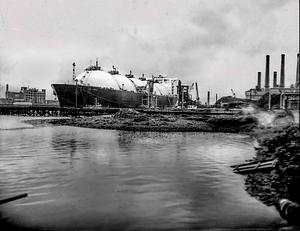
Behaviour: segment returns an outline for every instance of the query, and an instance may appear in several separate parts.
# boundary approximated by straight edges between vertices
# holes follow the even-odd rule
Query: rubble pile
[[[236,116],[218,116],[212,117],[207,120],[207,122],[214,126],[217,131],[219,128],[224,130],[224,129],[229,131],[227,132],[249,132],[256,128],[258,124],[258,122],[256,118],[250,115],[240,115]]]
[[[247,192],[252,196],[257,198],[267,205],[273,205],[277,206],[280,199],[284,198],[297,203],[300,204],[300,138],[299,125],[293,124],[283,126],[281,127],[272,127],[261,130],[257,129],[255,132],[259,145],[256,149],[256,154],[255,161],[262,161],[274,159],[277,159],[277,163],[274,169],[269,173],[254,173],[248,174],[245,183]]]

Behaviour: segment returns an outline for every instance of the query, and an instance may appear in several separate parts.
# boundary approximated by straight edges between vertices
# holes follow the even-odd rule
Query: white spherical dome
[[[116,90],[120,90],[120,89],[119,85],[115,79],[112,75],[106,72],[99,70],[95,70],[91,71],[86,71],[78,75],[75,79],[78,80],[78,83],[84,85],[99,87],[107,88],[111,88]]]
[[[147,81],[143,81],[139,79],[135,78],[130,78],[130,79],[134,84],[136,87],[146,87],[147,83]]]
[[[117,75],[113,75],[111,76],[115,79],[118,84],[120,89],[130,91],[136,92],[136,88],[133,82],[128,78],[122,75],[116,74]]]

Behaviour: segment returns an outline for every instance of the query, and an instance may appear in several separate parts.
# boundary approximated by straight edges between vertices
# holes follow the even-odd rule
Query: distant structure
[[[200,106],[200,102],[198,86],[197,82],[192,83],[192,85],[187,84],[183,84],[179,79],[177,87],[177,107],[185,108],[194,109]]]
[[[46,90],[44,89],[43,88],[40,92],[39,90],[35,88],[21,87],[21,89],[19,92],[9,91],[9,85],[7,84],[6,83],[5,99],[8,105],[9,104],[29,105],[45,105],[46,103]]]
[[[279,85],[278,86],[277,79],[277,73],[275,70],[273,73],[273,87],[270,86],[270,57],[268,54],[266,57],[265,81],[264,89],[261,86],[261,72],[258,72],[257,79],[257,86],[246,91],[245,94],[247,99],[253,101],[258,101],[263,98],[266,94],[269,95],[270,93],[269,107],[271,108],[273,106],[270,98],[276,95],[280,97],[279,109],[299,109],[299,103],[300,99],[299,94],[299,54],[297,54],[297,64],[296,73],[295,84],[293,84],[289,87],[285,87],[285,54],[281,54],[281,65]]]
[[[207,106],[211,105],[210,104],[210,91],[208,91],[207,94]]]
[[[189,88],[190,88],[188,84],[182,84],[180,80],[178,81],[180,81],[177,87],[177,91],[178,99],[177,105],[182,108],[187,107],[187,106],[189,103],[190,98],[189,93]]]

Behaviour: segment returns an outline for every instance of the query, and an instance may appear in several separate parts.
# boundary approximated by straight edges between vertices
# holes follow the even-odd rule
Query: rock
[[[295,224],[299,225],[300,217],[299,207],[300,201],[300,134],[298,125],[294,124],[289,124],[291,125],[270,128],[266,129],[256,129],[254,135],[256,138],[258,143],[256,150],[256,156],[253,160],[262,161],[269,159],[278,159],[275,169],[268,173],[256,173],[248,174],[245,180],[246,190],[250,195],[259,199],[265,204],[269,206],[274,205],[278,208],[284,219],[287,219],[290,224]],[[278,202],[279,198],[289,198],[285,200]],[[280,209],[279,203],[284,206]]]

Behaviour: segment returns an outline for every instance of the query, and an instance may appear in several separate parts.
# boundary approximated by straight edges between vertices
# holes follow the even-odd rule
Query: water
[[[229,166],[240,163],[254,155],[251,138],[245,135],[208,133],[165,133],[127,132],[70,127],[65,126],[33,127],[22,123],[18,117],[0,117],[0,193],[2,197],[22,193],[29,193],[28,197],[1,206],[1,212],[13,221],[26,227],[36,227],[60,230],[103,230],[172,230],[218,228],[269,227],[280,222],[279,216],[273,207],[268,207],[251,197],[245,192],[243,176],[234,174]]]

